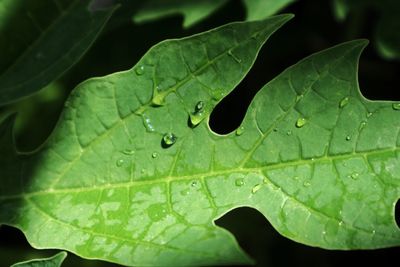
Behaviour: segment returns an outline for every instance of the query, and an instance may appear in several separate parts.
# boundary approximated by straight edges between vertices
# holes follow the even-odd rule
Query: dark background
[[[225,134],[237,129],[251,100],[262,86],[281,72],[304,57],[342,42],[359,38],[368,38],[371,42],[362,55],[360,62],[359,79],[360,87],[364,96],[373,100],[400,100],[399,86],[395,84],[400,74],[400,62],[383,60],[376,52],[373,43],[373,26],[380,15],[373,10],[359,10],[352,12],[344,22],[340,23],[335,20],[330,1],[310,0],[302,0],[291,5],[281,13],[292,13],[297,16],[271,37],[264,47],[251,71],[238,87],[218,105],[211,115],[210,126],[216,133]],[[120,19],[129,14],[133,14],[133,10],[124,7],[119,10],[101,36],[81,61],[60,79],[58,91],[50,91],[8,108],[19,110],[22,123],[17,133],[17,145],[22,150],[31,150],[43,142],[52,130],[62,109],[62,105],[71,90],[80,82],[90,77],[105,75],[114,72],[131,68],[151,46],[165,39],[181,37],[200,32],[232,21],[243,20],[245,16],[245,11],[240,1],[230,1],[230,3],[208,18],[191,28],[186,30],[181,27],[182,19],[178,15],[158,21],[141,25],[136,25]],[[399,247],[378,250],[362,251],[331,251],[304,246],[280,236],[257,210],[247,208],[240,208],[230,212],[216,222],[234,233],[242,247],[258,262],[257,266],[315,266],[322,267],[355,265],[360,266],[398,266]],[[7,266],[23,259],[51,255],[56,251],[38,251],[31,248],[22,234],[17,230],[3,225],[0,229],[0,266]],[[70,254],[67,258],[63,266],[116,266],[111,264],[95,261],[86,261]],[[396,217],[400,225],[400,203],[396,208]]]

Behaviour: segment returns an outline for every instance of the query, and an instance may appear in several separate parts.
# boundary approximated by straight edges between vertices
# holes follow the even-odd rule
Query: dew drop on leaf
[[[352,179],[357,180],[359,177],[359,173],[355,172],[356,173],[352,173],[350,176]]]
[[[216,101],[218,101],[222,99],[225,95],[224,91],[221,89],[215,89],[211,91],[212,98]]]
[[[348,103],[349,102],[349,98],[347,97],[343,98],[339,103],[339,107],[341,108],[345,107]]]
[[[143,123],[146,129],[146,131],[150,132],[154,132],[155,130],[154,126],[153,126],[151,121],[149,117],[145,114],[142,115],[143,119]]]
[[[367,122],[365,121],[363,121],[360,123],[359,130],[360,131],[366,126]]]
[[[239,136],[243,134],[245,129],[244,126],[240,126],[236,131],[236,135]]]
[[[131,149],[126,149],[121,152],[126,155],[131,155],[135,154],[135,151]]]
[[[168,147],[171,146],[176,143],[177,139],[177,137],[172,133],[168,133],[164,134],[164,135],[162,139],[163,144]]]
[[[346,141],[350,141],[351,140],[351,136],[349,135],[347,135],[345,139]]]
[[[307,123],[307,120],[304,118],[298,118],[295,125],[296,125],[297,128],[301,128],[302,127]]]
[[[192,187],[196,187],[198,184],[198,182],[196,181],[192,181],[191,184]]]
[[[260,184],[255,185],[252,189],[251,192],[254,194],[261,189],[262,185]]]
[[[372,116],[374,114],[372,112],[368,112],[367,115],[368,118]]]
[[[195,112],[198,112],[204,109],[204,102],[202,101],[200,101],[196,104],[195,108]]]
[[[292,132],[291,130],[288,130],[286,134],[289,136],[293,133]]]
[[[153,152],[152,154],[152,158],[157,158],[158,157],[158,153],[157,152]]]
[[[238,186],[243,186],[245,183],[243,178],[239,178],[235,180],[235,185]]]
[[[310,187],[311,186],[311,182],[307,180],[308,181],[304,181],[303,186],[306,187]]]
[[[116,161],[116,165],[117,167],[121,167],[124,163],[124,159],[119,159]]]
[[[181,195],[183,196],[187,196],[189,193],[189,189],[182,189],[184,190],[180,191]]]
[[[396,110],[400,110],[400,103],[393,103],[392,106],[393,109]]]
[[[135,73],[140,76],[141,75],[143,75],[145,70],[144,66],[142,65],[139,66],[135,68]]]

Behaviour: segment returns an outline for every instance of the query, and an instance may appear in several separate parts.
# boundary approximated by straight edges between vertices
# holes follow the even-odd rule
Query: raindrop
[[[274,128],[273,131],[276,132],[278,131],[278,128]]]
[[[168,133],[164,134],[164,135],[162,139],[163,145],[167,147],[171,146],[176,143],[177,139],[177,137],[172,133]]]
[[[235,180],[235,185],[238,186],[243,186],[245,183],[243,178],[239,178]]]
[[[298,95],[296,97],[296,102],[298,102],[305,96],[302,94]]]
[[[343,221],[339,221],[339,226],[341,226],[345,223]]]
[[[367,115],[368,118],[372,116],[374,114],[372,112],[368,112]]]
[[[311,182],[309,181],[304,181],[303,185],[304,187],[308,187],[311,186]]]
[[[366,126],[367,122],[365,121],[363,121],[360,123],[359,130],[360,131]]]
[[[182,196],[187,196],[189,193],[190,192],[189,189],[184,189],[181,191],[180,192]]]
[[[356,173],[352,173],[350,176],[352,179],[357,180],[359,177],[359,173],[355,172]]]
[[[325,235],[326,235],[326,231],[322,231],[322,234]]]
[[[157,158],[158,157],[158,153],[157,152],[153,152],[152,154],[152,158]]]
[[[393,109],[396,110],[400,110],[400,103],[393,103],[392,106]]]
[[[204,109],[205,107],[205,105],[203,101],[199,101],[196,105],[194,109],[194,112],[190,114],[190,121],[192,126],[194,126],[198,125],[201,121],[205,119],[206,115],[206,113]]]
[[[198,112],[204,109],[204,102],[202,101],[200,101],[196,104],[195,108],[195,112]]]
[[[376,230],[372,230],[372,234],[376,234]]]
[[[260,184],[255,185],[252,189],[251,192],[254,194],[261,189],[262,185]]]
[[[145,127],[148,132],[154,132],[155,130],[150,119],[147,115],[144,114],[142,115],[143,119],[143,123]]]
[[[212,98],[216,101],[218,101],[222,99],[225,95],[224,91],[221,89],[215,89],[211,91]]]
[[[346,141],[350,141],[351,140],[351,136],[349,135],[347,135],[345,139]]]
[[[144,73],[144,69],[145,70],[143,65],[141,65],[135,68],[135,73],[140,76],[141,75],[145,74]]]
[[[236,135],[239,136],[241,136],[243,134],[245,129],[244,126],[240,126],[236,131]]]
[[[233,53],[230,49],[228,52],[228,55],[234,59],[237,63],[241,63],[241,59],[239,58],[235,55]]]
[[[120,167],[124,164],[124,160],[122,159],[118,159],[116,162],[116,166],[119,167]]]
[[[135,151],[131,149],[126,149],[121,152],[126,155],[131,155],[135,154]]]
[[[196,187],[198,184],[198,182],[196,181],[192,181],[191,183],[191,187]]]
[[[339,103],[339,107],[341,108],[345,107],[348,103],[349,102],[349,98],[347,97],[343,98]]]
[[[301,128],[302,127],[307,123],[307,120],[304,118],[298,118],[295,125],[296,125],[297,128]]]
[[[293,133],[292,132],[291,130],[288,130],[286,134],[289,136]]]

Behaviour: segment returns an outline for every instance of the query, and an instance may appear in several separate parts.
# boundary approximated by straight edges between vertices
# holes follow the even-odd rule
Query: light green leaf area
[[[31,95],[62,75],[68,69],[79,60],[95,40],[110,17],[115,8],[92,11],[88,10],[89,1],[76,1],[52,0],[38,1],[2,0],[0,4],[0,106],[15,101],[21,98]]]
[[[190,27],[209,16],[223,5],[229,1],[227,0],[187,0],[183,1],[177,0],[150,0],[145,2],[138,12],[134,15],[133,20],[137,23],[141,23],[149,21],[156,20],[160,18],[172,15],[181,14],[183,15],[183,26],[186,28]]]
[[[162,42],[151,49],[131,70],[89,80],[78,86],[68,100],[58,125],[46,143],[33,154],[14,153],[11,143],[12,118],[5,121],[0,128],[0,163],[2,167],[0,194],[0,223],[17,227],[23,231],[31,245],[37,248],[59,248],[73,252],[85,258],[96,258],[127,265],[148,266],[213,265],[251,263],[229,232],[215,225],[214,221],[234,208],[246,206],[259,210],[282,235],[305,244],[332,249],[354,249],[399,246],[400,232],[394,220],[394,206],[400,195],[400,160],[399,145],[400,103],[369,101],[360,95],[356,78],[358,59],[366,41],[349,42],[311,56],[288,69],[261,89],[252,102],[240,127],[235,132],[221,136],[211,131],[207,123],[214,106],[241,81],[253,64],[258,51],[267,38],[292,16],[283,15],[269,18],[264,21],[233,23],[192,37]]]
[[[333,9],[337,20],[342,21],[352,12],[356,13],[365,12],[365,10],[373,10],[377,13],[378,19],[374,29],[375,35],[374,45],[382,57],[391,60],[395,59],[400,60],[400,21],[399,17],[400,11],[400,1],[396,0],[383,0],[379,1],[371,0],[333,0]]]
[[[27,261],[14,264],[10,267],[57,267],[61,266],[62,262],[63,262],[67,255],[67,253],[65,252],[61,252],[49,258],[41,259],[35,259]]]
[[[243,2],[246,8],[247,14],[247,20],[255,20],[264,19],[279,12],[281,10],[290,4],[296,1],[297,0],[243,0]]]

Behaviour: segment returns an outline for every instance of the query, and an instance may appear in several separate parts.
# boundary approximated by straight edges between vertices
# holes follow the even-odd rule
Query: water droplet
[[[180,193],[182,196],[186,196],[190,193],[189,189],[184,189],[180,191]]]
[[[304,180],[303,186],[306,187],[310,187],[311,186],[311,182],[307,180],[305,182]]]
[[[296,102],[298,102],[305,96],[302,94],[298,95],[296,97]]]
[[[350,176],[352,179],[357,180],[359,177],[359,173],[355,172],[356,173],[352,173]]]
[[[198,112],[204,109],[204,102],[202,101],[200,101],[196,104],[195,108],[195,112]]]
[[[141,170],[141,174],[145,174],[146,170],[144,168],[142,169]]]
[[[135,154],[135,151],[131,149],[126,149],[121,152],[126,155],[131,155]]]
[[[216,101],[218,101],[224,97],[225,95],[224,91],[221,89],[215,89],[211,91],[212,98]]]
[[[150,132],[154,132],[155,130],[150,119],[146,114],[142,114],[143,122],[144,125],[146,129],[146,131]]]
[[[152,154],[152,158],[157,158],[158,157],[158,153],[157,152],[153,152]]]
[[[296,180],[296,181],[300,179],[298,176],[294,176],[294,180]]]
[[[276,132],[278,131],[278,128],[274,128],[273,131]]]
[[[243,186],[245,183],[243,178],[239,178],[235,180],[235,185],[238,186]]]
[[[124,159],[119,159],[116,161],[116,165],[117,167],[121,167],[124,163]]]
[[[293,131],[289,130],[285,133],[289,136],[293,133],[291,132]]]
[[[263,183],[266,184],[270,182],[270,181],[266,176],[263,180]]]
[[[198,184],[198,182],[196,181],[192,181],[191,183],[191,187],[196,187]]]
[[[255,185],[252,189],[251,192],[254,194],[261,189],[262,185],[260,184]]]
[[[341,226],[345,223],[343,221],[339,221],[339,226]]]
[[[396,110],[400,110],[400,103],[393,103],[392,106],[393,109]]]
[[[322,231],[322,234],[325,235],[326,235],[326,231]]]
[[[148,215],[152,221],[159,221],[163,219],[166,215],[167,211],[164,206],[164,205],[157,204],[153,204],[148,207],[147,210]]]
[[[304,118],[298,118],[295,125],[296,125],[297,128],[301,128],[302,127],[307,123],[307,120]]]
[[[171,146],[176,143],[177,139],[177,137],[172,133],[168,133],[164,134],[164,135],[162,139],[164,145],[168,147]]]
[[[348,104],[349,100],[349,98],[347,97],[343,98],[339,103],[339,108],[343,108],[344,107]]]
[[[241,136],[243,134],[245,129],[244,126],[240,126],[236,131],[236,135],[239,136]]]
[[[360,131],[366,126],[367,122],[365,121],[363,121],[360,123],[359,130]]]
[[[372,230],[372,234],[376,234],[376,230]]]
[[[145,70],[144,66],[142,65],[139,66],[135,68],[135,73],[140,76],[141,75],[143,75]]]
[[[158,88],[157,86],[153,93],[152,102],[153,105],[156,106],[163,106],[165,103],[165,98],[167,94],[167,92],[158,92]]]
[[[372,112],[368,112],[367,114],[367,118],[371,117],[373,114]]]
[[[228,55],[234,59],[237,63],[241,63],[241,59],[239,58],[234,54],[233,54],[232,50],[229,50],[228,53]]]
[[[345,139],[346,141],[350,141],[351,140],[351,136],[349,135],[347,135]]]

